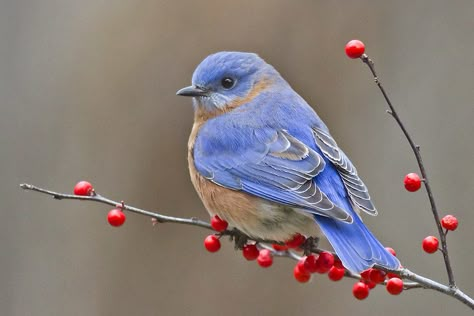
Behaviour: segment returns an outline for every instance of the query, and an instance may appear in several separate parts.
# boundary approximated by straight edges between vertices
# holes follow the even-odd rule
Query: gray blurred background
[[[473,1],[238,1],[82,0],[1,0],[0,5],[0,175],[0,315],[344,315],[469,315],[470,310],[451,298],[426,290],[414,290],[393,298],[382,287],[374,290],[366,301],[358,302],[351,295],[353,280],[330,282],[326,276],[318,276],[309,284],[301,285],[292,279],[293,261],[280,258],[267,271],[246,260],[226,241],[218,254],[208,254],[201,244],[208,232],[198,228],[166,224],[152,227],[148,218],[131,214],[122,229],[112,228],[106,222],[107,206],[70,201],[55,201],[44,195],[20,191],[18,183],[28,182],[68,193],[82,178],[91,181],[99,193],[137,206],[176,216],[208,218],[187,176],[186,145],[192,122],[191,100],[174,96],[177,89],[189,84],[193,68],[208,54],[222,50],[255,51],[272,64],[317,111],[358,168],[381,214],[365,220],[382,242],[395,248],[404,266],[445,283],[446,276],[441,256],[422,253],[421,239],[436,232],[425,192],[406,193],[401,182],[406,173],[417,170],[415,160],[394,121],[385,112],[385,104],[364,64],[346,58],[343,45],[354,37],[364,41],[397,108],[422,149],[441,213],[454,213],[461,220],[459,229],[448,237],[457,284],[474,296],[473,262],[474,186],[472,161],[474,157],[474,121]]]

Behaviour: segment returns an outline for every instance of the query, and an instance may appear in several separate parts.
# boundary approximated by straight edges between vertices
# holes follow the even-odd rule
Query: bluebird
[[[275,69],[254,53],[236,52],[218,52],[207,57],[197,67],[192,78],[192,85],[178,91],[177,95],[193,97],[194,121],[188,145],[188,160],[191,180],[210,216],[217,215],[250,237],[279,241],[284,241],[299,233],[309,236],[318,236],[322,231],[345,267],[354,272],[360,272],[376,265],[396,270],[400,265],[398,259],[388,252],[363,223],[359,215],[360,211],[373,215],[377,214],[366,187],[359,176],[355,167],[333,138],[325,124],[301,96],[297,94]]]

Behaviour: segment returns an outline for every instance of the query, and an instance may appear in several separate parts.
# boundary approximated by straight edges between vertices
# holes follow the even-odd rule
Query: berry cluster
[[[339,281],[346,275],[346,271],[340,260],[334,257],[332,253],[324,251],[318,254],[312,254],[302,257],[293,268],[293,275],[296,280],[301,283],[305,283],[311,280],[312,274],[327,274],[329,279],[333,281]],[[397,295],[403,291],[403,282],[398,275],[371,268],[361,273],[361,280],[353,285],[353,296],[360,300],[365,299],[369,294],[369,290],[373,288],[378,284],[385,284],[387,290],[390,294]],[[249,243],[243,246],[242,250],[242,254],[245,259],[249,261],[256,261],[261,267],[265,268],[272,267],[274,252],[287,251],[291,249],[300,251],[306,239],[302,234],[295,234],[293,238],[281,244],[272,244],[272,249],[259,246],[255,243]],[[219,236],[214,234],[206,237],[204,241],[205,248],[210,252],[217,252],[221,247]],[[216,215],[211,218],[211,227],[218,232],[223,232],[228,228],[228,223]],[[395,256],[396,252],[391,248],[388,247],[385,249]]]
[[[318,254],[311,254],[303,257],[298,261],[293,270],[293,275],[296,280],[301,283],[305,283],[311,280],[312,274],[327,274],[329,279],[333,281],[339,281],[345,276],[346,271],[340,260],[334,257],[331,253],[324,251]],[[369,290],[373,288],[378,284],[385,284],[387,291],[393,295],[399,295],[403,290],[403,282],[398,275],[371,268],[361,273],[361,280],[353,285],[353,296],[360,300],[367,298],[369,294]],[[282,244],[272,244],[273,249],[263,248],[254,243],[250,243],[243,246],[242,250],[242,254],[245,259],[249,261],[256,260],[261,267],[267,268],[273,265],[273,252],[278,251],[287,251],[292,249],[297,251],[301,249],[306,239],[302,234],[295,234],[293,238]],[[206,237],[204,241],[205,248],[210,252],[216,252],[222,247],[218,236],[213,234]],[[211,227],[218,232],[224,232],[228,227],[228,223],[216,215],[211,218]],[[396,252],[391,248],[388,247],[385,249],[395,256]]]
[[[328,273],[329,278],[335,281],[339,280],[343,277],[345,272],[344,268],[338,268],[334,266],[335,260],[334,256],[328,252],[322,252],[318,255],[310,254],[310,255],[302,257],[295,266],[293,272],[294,278],[299,282],[303,283],[308,282],[311,278],[311,274],[317,273],[322,274]]]
[[[361,280],[353,285],[353,294],[357,299],[362,300],[368,297],[370,290],[374,288],[378,284],[385,284],[386,289],[390,294],[395,295],[400,294],[403,290],[404,284],[399,275],[392,273],[387,273],[383,271],[373,268],[369,268],[371,269],[366,270],[361,273]],[[391,248],[385,248],[394,255],[395,255],[395,251]]]

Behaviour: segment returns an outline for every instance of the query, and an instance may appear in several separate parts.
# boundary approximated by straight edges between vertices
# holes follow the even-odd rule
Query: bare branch
[[[119,207],[123,210],[125,210],[142,215],[148,216],[161,223],[173,223],[191,225],[209,229],[212,230],[212,228],[208,222],[195,218],[181,218],[163,215],[158,213],[145,210],[118,202],[104,197],[94,192],[94,194],[90,196],[81,196],[77,195],[60,193],[41,188],[30,184],[20,184],[20,187],[25,190],[35,191],[49,195],[58,200],[68,199],[69,200],[77,200],[97,202],[115,207]]]
[[[77,195],[60,193],[45,189],[29,184],[21,184],[20,187],[25,190],[33,191],[48,195],[58,200],[78,200],[95,202],[121,208],[124,210],[151,217],[160,223],[174,223],[195,226],[212,230],[212,228],[208,222],[195,218],[181,218],[163,215],[152,211],[145,210],[106,198],[94,192],[92,196],[81,196]],[[395,270],[391,270],[380,267],[375,268],[388,272],[394,273],[405,279],[410,280],[414,282],[404,282],[404,290],[420,288],[434,290],[455,298],[474,310],[474,300],[457,288],[450,287],[414,273],[407,269]],[[240,239],[257,241],[259,249],[267,249],[271,251],[274,256],[292,259],[297,261],[302,259],[302,256],[295,252],[290,250],[282,251],[276,251],[269,245],[276,242],[269,240],[260,240],[246,236],[240,232],[235,230],[227,230],[219,234],[223,236],[227,235],[236,240]],[[345,277],[360,280],[361,276],[346,269]],[[320,253],[327,250],[316,247],[312,247],[309,251],[313,253]]]
[[[428,178],[426,170],[423,162],[419,145],[416,145],[400,118],[380,81],[380,80],[376,73],[374,63],[366,54],[362,54],[361,59],[369,68],[379,89],[381,92],[389,108],[387,111],[395,120],[401,129],[414,153],[415,157],[417,161],[429,200],[441,242],[441,248],[447,272],[450,287],[456,288],[456,286],[453,271],[449,257],[446,236],[441,225],[439,214]]]

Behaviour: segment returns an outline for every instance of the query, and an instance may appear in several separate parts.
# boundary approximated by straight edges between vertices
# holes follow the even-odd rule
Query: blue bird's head
[[[194,105],[196,110],[208,112],[214,112],[225,111],[238,106],[258,91],[262,90],[280,77],[276,70],[257,55],[253,53],[237,52],[218,52],[207,57],[200,63],[194,72],[192,79],[192,85],[182,89],[177,92],[178,95],[194,97]]]

